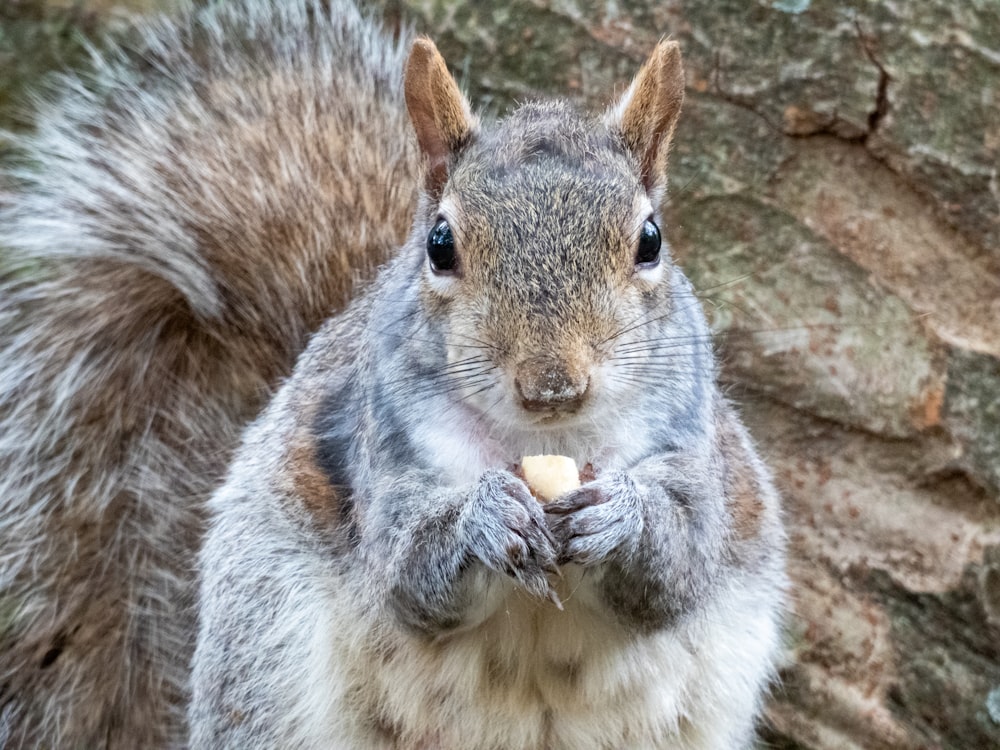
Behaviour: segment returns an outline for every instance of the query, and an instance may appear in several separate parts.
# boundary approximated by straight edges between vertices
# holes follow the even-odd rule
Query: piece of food
[[[580,476],[574,459],[565,456],[553,455],[523,456],[520,466],[526,483],[540,501],[544,503],[552,500],[568,492],[580,487]]]

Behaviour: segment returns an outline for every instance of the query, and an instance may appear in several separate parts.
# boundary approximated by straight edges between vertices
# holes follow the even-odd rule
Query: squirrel
[[[458,749],[749,748],[777,656],[785,597],[784,540],[777,492],[735,409],[719,391],[710,332],[696,295],[662,238],[668,153],[683,100],[684,77],[678,44],[662,40],[624,94],[598,118],[560,101],[523,103],[497,122],[480,122],[431,41],[390,35],[349,0],[232,0],[141,23],[136,36],[97,57],[90,76],[64,76],[52,101],[39,107],[36,132],[15,139],[23,160],[0,207],[0,541],[0,747],[297,747]],[[561,454],[594,468],[582,486],[542,506],[516,469],[521,455]]]

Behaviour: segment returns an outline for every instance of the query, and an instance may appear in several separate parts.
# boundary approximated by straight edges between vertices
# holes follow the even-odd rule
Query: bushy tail
[[[404,49],[373,27],[346,0],[239,0],[142,26],[131,45],[118,44],[95,58],[92,74],[61,79],[55,99],[39,107],[37,132],[20,140],[22,166],[8,178],[15,186],[0,214],[0,746],[152,747],[181,741],[187,663],[193,643],[193,566],[205,499],[220,477],[243,424],[255,415],[275,381],[288,372],[308,335],[405,236],[419,170],[400,90]]]

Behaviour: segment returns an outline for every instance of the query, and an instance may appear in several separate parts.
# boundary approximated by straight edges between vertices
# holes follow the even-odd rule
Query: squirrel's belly
[[[358,677],[357,685],[348,687],[353,711],[360,711],[359,726],[379,726],[378,733],[355,745],[364,748],[427,747],[437,750],[466,750],[471,747],[496,747],[523,750],[585,750],[592,748],[703,750],[738,747],[729,741],[728,724],[756,711],[756,694],[765,677],[775,636],[766,617],[756,624],[746,617],[735,623],[719,615],[680,630],[623,639],[620,627],[573,597],[588,587],[569,577],[564,612],[513,590],[502,607],[473,630],[429,643],[382,630],[379,645],[365,652],[379,655],[377,663],[359,664],[354,653],[350,671]],[[733,658],[748,674],[734,676]],[[707,736],[701,727],[713,727]]]

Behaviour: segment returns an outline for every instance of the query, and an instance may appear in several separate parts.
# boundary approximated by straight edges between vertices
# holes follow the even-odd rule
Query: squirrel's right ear
[[[426,189],[435,197],[439,196],[447,179],[452,156],[467,143],[476,130],[477,122],[466,99],[448,70],[444,60],[431,40],[420,36],[414,42],[406,65],[404,89],[407,108],[414,128],[419,146],[427,161],[427,178]]]
[[[661,41],[636,76],[628,90],[617,104],[613,105],[605,114],[606,125],[621,136],[624,143],[638,161],[644,185],[648,191],[663,185],[666,178],[667,155],[684,97],[685,80],[679,44],[672,41]]]

